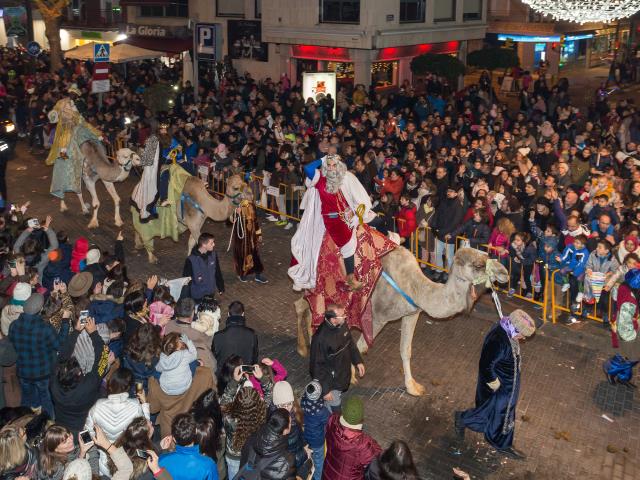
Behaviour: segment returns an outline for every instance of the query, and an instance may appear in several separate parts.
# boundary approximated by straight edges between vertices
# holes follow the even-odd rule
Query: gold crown
[[[170,126],[170,124],[168,123],[160,123],[159,125],[159,129],[168,129]]]

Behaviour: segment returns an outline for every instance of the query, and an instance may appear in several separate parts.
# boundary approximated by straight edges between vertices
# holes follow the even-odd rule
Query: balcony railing
[[[67,8],[67,15],[63,17],[62,24],[63,27],[101,28],[116,27],[120,24],[125,22],[124,13],[120,8],[104,9],[93,9],[89,7],[84,7],[79,9],[71,8]]]

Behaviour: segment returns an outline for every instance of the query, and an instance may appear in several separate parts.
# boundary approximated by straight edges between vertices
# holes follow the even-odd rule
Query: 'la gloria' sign
[[[142,25],[130,24],[126,24],[124,33],[127,35],[136,36],[141,36],[163,38],[173,36],[174,32],[165,27],[159,26]]]

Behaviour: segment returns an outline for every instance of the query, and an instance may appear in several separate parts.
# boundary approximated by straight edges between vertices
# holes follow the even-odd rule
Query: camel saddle
[[[317,276],[316,287],[312,290],[307,290],[305,296],[310,306],[312,317],[312,325],[314,330],[323,322],[326,305],[333,303],[345,306],[347,320],[349,327],[359,329],[363,334],[366,342],[370,347],[373,342],[373,327],[372,310],[370,298],[382,272],[382,265],[381,258],[389,252],[397,247],[395,243],[381,233],[365,224],[361,224],[356,228],[357,246],[354,260],[355,266],[354,275],[364,286],[356,291],[351,291],[348,287],[338,248],[327,232],[325,232],[317,264]]]

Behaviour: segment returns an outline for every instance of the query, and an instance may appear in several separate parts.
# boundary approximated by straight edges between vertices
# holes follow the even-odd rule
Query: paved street
[[[365,428],[386,448],[392,438],[405,438],[410,444],[424,479],[452,479],[451,468],[458,465],[478,479],[640,479],[640,405],[637,391],[607,385],[600,365],[611,353],[607,332],[594,325],[581,324],[573,327],[544,325],[532,340],[523,345],[523,386],[517,412],[516,445],[529,455],[527,462],[505,460],[487,447],[479,435],[467,433],[465,445],[456,448],[451,424],[454,410],[471,406],[474,400],[477,364],[483,336],[497,318],[489,297],[485,295],[471,314],[445,322],[431,322],[423,315],[415,332],[412,364],[415,378],[427,388],[427,395],[421,398],[411,397],[404,392],[399,353],[399,324],[391,324],[382,332],[366,359],[367,375],[352,391],[366,398]],[[292,302],[296,299],[286,275],[291,234],[268,222],[263,225],[266,242],[263,252],[269,284],[240,283],[232,273],[230,254],[225,253],[230,231],[226,225],[208,222],[205,229],[215,234],[227,286],[223,304],[237,298],[246,304],[248,323],[259,331],[261,354],[277,358],[288,368],[291,383],[299,391],[308,379],[307,362],[295,352],[295,320]],[[101,227],[89,233],[76,198],[68,197],[69,213],[59,214],[57,202],[48,194],[51,171],[40,159],[34,159],[20,146],[17,158],[10,164],[8,175],[11,200],[16,204],[31,199],[33,215],[53,214],[53,229],[65,229],[73,240],[82,234],[108,251],[117,232],[113,225],[111,201],[102,186],[98,187],[103,204],[99,218]],[[180,273],[186,252],[186,237],[178,244],[165,240],[156,242],[159,265],[146,265],[146,257],[133,251],[133,236],[128,208],[123,208],[124,228],[130,276],[157,273],[169,277]],[[125,205],[135,181],[131,180],[116,186]],[[510,311],[518,305],[504,299],[503,309]]]

